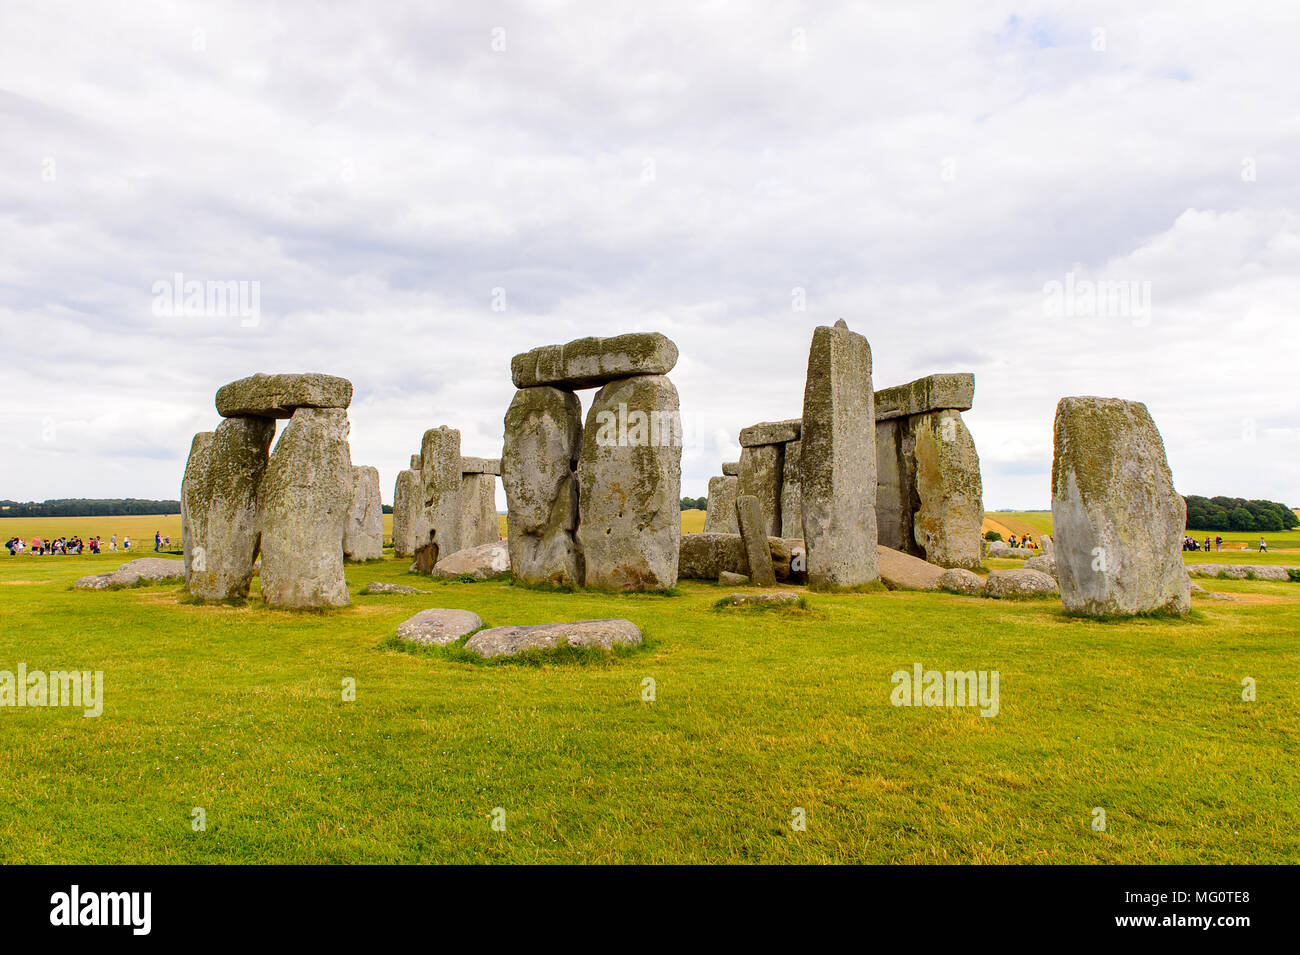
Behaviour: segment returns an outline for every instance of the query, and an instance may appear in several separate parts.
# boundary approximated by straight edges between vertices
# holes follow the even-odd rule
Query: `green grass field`
[[[406,574],[404,560],[347,567],[353,606],[330,614],[272,611],[255,598],[243,607],[189,605],[176,585],[98,593],[69,590],[76,576],[115,565],[114,558],[0,558],[0,668],[103,670],[106,703],[99,719],[68,709],[0,708],[0,862],[943,862],[1211,863],[1300,862],[1300,585],[1214,581],[1214,589],[1242,596],[1235,604],[1198,597],[1192,619],[1099,623],[1065,617],[1057,601],[999,602],[937,594],[810,595],[808,612],[717,612],[711,604],[728,590],[686,581],[674,597],[543,593],[500,583],[435,583]],[[623,615],[644,627],[649,646],[602,662],[484,665],[384,649],[398,622],[430,605],[477,611],[489,625]],[[998,670],[1001,712],[989,719],[968,708],[901,708],[890,705],[891,674],[916,662],[941,670]],[[362,597],[357,593],[371,579],[427,586],[433,595]],[[1242,678],[1257,680],[1258,701],[1241,700]],[[1094,806],[1107,812],[1106,832],[1090,829]],[[806,811],[806,832],[790,827],[794,810]],[[191,829],[196,807],[206,813],[206,832]],[[342,683],[356,680],[356,701],[342,700]],[[641,699],[646,678],[655,680],[656,700]],[[490,825],[496,808],[505,809],[505,831]]]

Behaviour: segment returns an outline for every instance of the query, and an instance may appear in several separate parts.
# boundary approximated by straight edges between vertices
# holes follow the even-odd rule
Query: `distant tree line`
[[[181,509],[179,500],[127,499],[57,499],[40,502],[19,502],[0,499],[0,517],[21,517],[28,518],[179,514]]]
[[[1239,531],[1276,531],[1289,530],[1300,524],[1300,520],[1293,510],[1280,503],[1263,500],[1250,500],[1220,496],[1209,498],[1189,494],[1185,499],[1187,504],[1187,530]]]
[[[685,497],[681,498],[680,506],[681,510],[707,510],[707,496],[696,498]]]

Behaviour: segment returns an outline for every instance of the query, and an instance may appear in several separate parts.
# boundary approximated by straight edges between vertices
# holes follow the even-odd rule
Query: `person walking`
[[[117,536],[114,532],[110,539],[110,552],[115,553],[117,550]]]
[[[155,535],[155,552],[159,552],[161,548],[161,536],[160,532],[156,530]]]
[[[1265,540],[1262,536],[1259,541],[1259,553],[1268,553],[1267,544]]]
[[[131,546],[129,536],[124,535],[123,542],[123,551],[129,551]]]
[[[1215,540],[1215,547],[1216,551],[1221,551],[1222,547],[1223,539],[1221,535],[1216,535]]]

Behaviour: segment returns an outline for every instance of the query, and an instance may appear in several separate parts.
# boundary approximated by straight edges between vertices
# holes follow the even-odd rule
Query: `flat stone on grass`
[[[466,643],[465,649],[487,658],[512,655],[531,650],[555,650],[564,646],[602,649],[610,651],[619,646],[637,646],[643,641],[642,631],[634,624],[626,619],[598,619],[563,623],[557,623],[523,626],[505,626],[480,631]]]
[[[483,626],[483,622],[478,615],[466,610],[433,608],[421,611],[399,624],[396,632],[399,639],[413,643],[424,645],[446,646]]]

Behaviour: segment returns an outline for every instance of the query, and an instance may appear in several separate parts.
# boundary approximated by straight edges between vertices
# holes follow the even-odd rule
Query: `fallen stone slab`
[[[1188,564],[1187,569],[1189,575],[1203,577],[1225,577],[1231,579],[1254,579],[1286,582],[1292,579],[1288,570],[1300,570],[1300,568],[1280,565],[1222,564]]]
[[[176,582],[185,580],[184,562],[162,558],[140,558],[122,565],[113,571],[80,577],[73,585],[75,589],[101,590],[135,586],[139,584]]]
[[[740,430],[739,441],[741,448],[788,443],[799,439],[802,432],[802,419],[790,419],[776,422],[762,422]]]
[[[226,384],[217,390],[215,402],[218,413],[224,417],[250,416],[285,419],[291,417],[297,408],[331,408],[346,409],[350,405],[354,386],[347,379],[318,373],[300,374],[258,374]]]
[[[750,584],[750,578],[745,575],[728,571],[721,571],[718,576],[718,583],[727,586],[743,586]]]
[[[679,579],[717,580],[723,572],[729,572],[748,577],[750,570],[742,536],[738,533],[705,533],[682,534],[679,558]],[[797,579],[803,572],[803,568],[793,566],[796,552],[802,555],[804,543],[801,538],[786,540],[768,536],[767,543],[777,581]]]
[[[929,590],[936,590],[945,573],[945,568],[931,564],[919,558],[883,546],[877,545],[880,580],[890,589]]]
[[[987,582],[983,577],[969,570],[962,568],[954,568],[945,571],[939,581],[939,589],[952,593],[964,595],[979,595],[985,592]]]
[[[626,334],[607,338],[592,337],[575,340],[566,344],[545,346],[514,356],[511,363],[512,377],[517,389],[548,386],[571,390],[599,387],[616,380],[645,375],[664,375],[672,370],[678,359],[678,347],[664,335],[654,332]]]
[[[510,559],[507,541],[497,541],[461,550],[442,559],[433,567],[433,576],[441,578],[455,578],[470,576],[477,580],[487,580],[507,576],[510,572]]]
[[[466,644],[464,648],[488,658],[513,655],[529,650],[552,650],[564,645],[572,647],[594,647],[610,651],[619,646],[637,646],[643,641],[642,631],[627,619],[597,619],[563,623],[555,623],[525,626],[506,626],[479,631]]]
[[[766,609],[791,606],[803,606],[806,602],[804,597],[795,592],[783,591],[753,594],[732,594],[718,602],[718,606],[730,608],[734,607]]]
[[[363,595],[392,595],[427,594],[433,592],[409,586],[382,582],[371,581],[359,592]]]
[[[876,391],[874,397],[876,421],[946,410],[966,411],[973,407],[974,373],[950,373],[930,375],[905,384]]]
[[[462,474],[484,474],[501,476],[501,459],[479,457],[461,456],[461,468]]]
[[[993,598],[1017,598],[1059,595],[1060,591],[1056,580],[1043,572],[1031,569],[1018,568],[1006,570],[997,570],[990,572],[985,589],[986,596]]]
[[[1026,560],[1024,565],[1024,569],[1038,570],[1055,578],[1057,577],[1057,571],[1055,558],[1045,554],[1039,554]]]
[[[425,645],[446,646],[483,626],[483,622],[478,615],[466,610],[433,608],[420,611],[400,624],[397,629],[397,636],[404,641]]]

